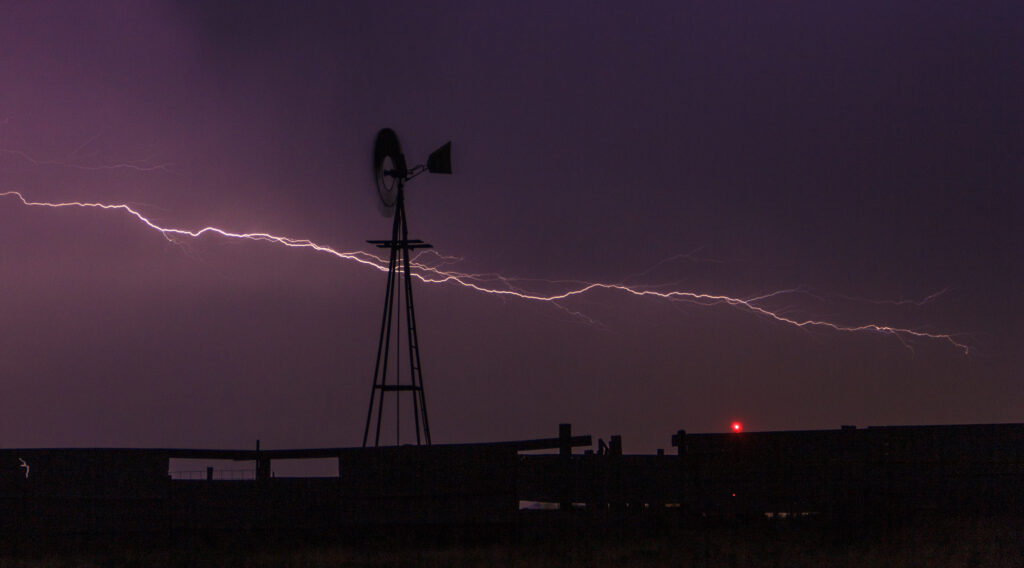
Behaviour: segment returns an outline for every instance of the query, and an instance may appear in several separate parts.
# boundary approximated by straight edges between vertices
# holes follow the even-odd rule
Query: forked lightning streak
[[[948,333],[938,333],[892,326],[877,322],[850,325],[823,319],[804,319],[787,316],[781,311],[763,306],[758,302],[787,291],[771,292],[747,299],[719,294],[687,290],[655,290],[641,285],[594,282],[559,282],[567,287],[558,293],[536,293],[511,283],[525,281],[494,274],[473,274],[444,269],[446,261],[452,257],[442,257],[442,262],[428,263],[417,260],[411,263],[414,277],[425,283],[457,285],[481,293],[532,301],[554,303],[601,290],[618,292],[628,295],[674,301],[687,301],[705,305],[725,304],[788,325],[803,328],[830,329],[837,332],[856,333],[877,333],[890,335],[905,343],[915,340],[929,340],[945,342],[968,355],[971,348]],[[129,205],[74,201],[66,202],[47,202],[31,201],[18,191],[0,192],[0,197],[13,197],[25,206],[55,208],[86,208],[119,211],[132,216],[147,227],[160,233],[170,242],[212,234],[227,238],[263,241],[288,247],[310,249],[382,271],[388,271],[387,260],[365,251],[341,251],[309,240],[258,232],[234,232],[212,226],[194,230],[160,226]],[[494,282],[503,283],[506,287],[496,287]],[[936,294],[923,301],[933,301]]]

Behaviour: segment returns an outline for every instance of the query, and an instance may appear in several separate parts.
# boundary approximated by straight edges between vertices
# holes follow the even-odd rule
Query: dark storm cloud
[[[745,296],[801,286],[809,293],[779,299],[785,313],[857,324],[875,320],[934,331],[965,332],[977,354],[966,358],[946,344],[918,341],[910,351],[894,337],[799,330],[727,308],[652,302],[601,291],[566,303],[603,324],[594,327],[547,305],[489,297],[450,286],[417,287],[425,376],[436,442],[549,435],[560,420],[599,436],[623,432],[629,450],[664,446],[671,431],[723,429],[738,416],[752,429],[834,427],[838,424],[1019,421],[1021,237],[1019,233],[1023,84],[1020,8],[1010,3],[932,6],[898,4],[649,4],[630,8],[588,3],[406,4],[172,2],[7,5],[0,35],[0,145],[58,165],[34,165],[15,153],[0,154],[0,190],[22,190],[40,199],[133,202],[166,226],[268,230],[352,250],[391,228],[373,208],[368,153],[377,128],[394,126],[414,164],[447,139],[454,139],[456,175],[418,178],[408,190],[412,234],[466,260],[459,269],[534,277],[646,282]],[[124,216],[94,212],[30,210],[3,200],[0,204],[4,385],[0,424],[7,445],[249,445],[255,437],[276,445],[350,444],[358,440],[371,378],[384,275],[312,253],[206,238],[179,248]],[[873,304],[847,299],[919,299],[949,288],[925,307]],[[167,166],[150,172],[77,168],[126,162]],[[42,411],[47,425],[26,427]],[[659,261],[695,250],[688,260]]]

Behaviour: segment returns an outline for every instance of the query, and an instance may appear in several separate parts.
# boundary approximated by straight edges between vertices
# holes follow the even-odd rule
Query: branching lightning
[[[38,159],[23,151],[4,148],[0,148],[0,153],[16,156],[33,166],[56,166],[86,171],[119,170],[133,170],[141,172],[170,171],[168,164],[151,164],[150,159],[106,165],[87,165],[71,163],[55,160]],[[82,145],[71,154],[76,153],[91,142],[98,134]]]
[[[829,320],[791,317],[784,310],[769,308],[762,303],[769,298],[805,291],[797,289],[780,290],[748,298],[742,298],[696,291],[669,289],[621,283],[533,280],[494,274],[473,274],[446,269],[461,259],[430,252],[418,255],[412,265],[415,269],[413,276],[425,283],[457,285],[481,293],[529,301],[552,303],[576,316],[585,317],[562,306],[559,302],[598,291],[609,291],[639,297],[653,298],[675,302],[689,302],[704,306],[727,305],[784,324],[801,328],[831,329],[837,332],[856,333],[876,333],[890,335],[909,347],[909,341],[928,340],[945,342],[968,355],[969,346],[948,333],[936,333],[875,323],[848,325]],[[68,208],[89,208],[119,211],[132,216],[173,243],[180,243],[182,239],[197,238],[207,234],[214,234],[226,238],[264,241],[292,248],[306,248],[387,272],[387,260],[365,251],[344,252],[309,240],[257,232],[239,233],[212,226],[191,230],[160,226],[129,205],[86,202],[46,202],[30,201],[17,191],[0,192],[0,197],[12,197],[29,207]],[[529,292],[529,284],[539,282],[552,286],[560,286],[562,291],[555,293]],[[942,295],[943,290],[919,302],[901,301],[892,303],[922,305]]]

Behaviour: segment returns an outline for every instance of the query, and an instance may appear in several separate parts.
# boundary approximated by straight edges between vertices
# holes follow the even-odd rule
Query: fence
[[[583,515],[622,511],[691,517],[768,516],[776,518],[815,514],[864,518],[873,514],[938,513],[1024,513],[1024,424],[997,425],[865,428],[819,431],[688,434],[680,430],[672,438],[675,455],[624,455],[621,438],[581,454],[573,448],[592,447],[591,436],[573,436],[570,425],[562,425],[556,438],[484,444],[293,450],[44,449],[0,450],[0,538],[77,533],[131,534],[158,531],[216,531],[295,532],[347,534],[359,527],[417,526],[510,527],[519,522],[521,502],[554,503]],[[339,476],[322,478],[271,478],[272,460],[336,459]],[[171,459],[252,461],[256,467],[167,470]],[[533,455],[522,452],[558,449],[557,454]],[[21,463],[31,466],[28,478]]]

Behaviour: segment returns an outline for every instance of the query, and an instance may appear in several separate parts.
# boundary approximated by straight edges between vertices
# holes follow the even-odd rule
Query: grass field
[[[213,546],[156,550],[131,547],[83,552],[68,550],[58,553],[38,551],[21,557],[0,553],[0,568],[57,567],[63,568],[153,566],[210,567],[375,567],[408,566],[443,567],[473,566],[546,567],[581,566],[777,567],[829,566],[857,568],[868,566],[909,567],[1024,567],[1024,520],[986,518],[982,519],[949,519],[867,528],[835,527],[813,522],[764,522],[665,529],[655,537],[628,531],[606,531],[600,536],[566,533],[547,535],[541,532],[521,536],[517,542],[433,546],[396,542],[378,542],[372,545],[288,545],[245,550],[226,542]]]

